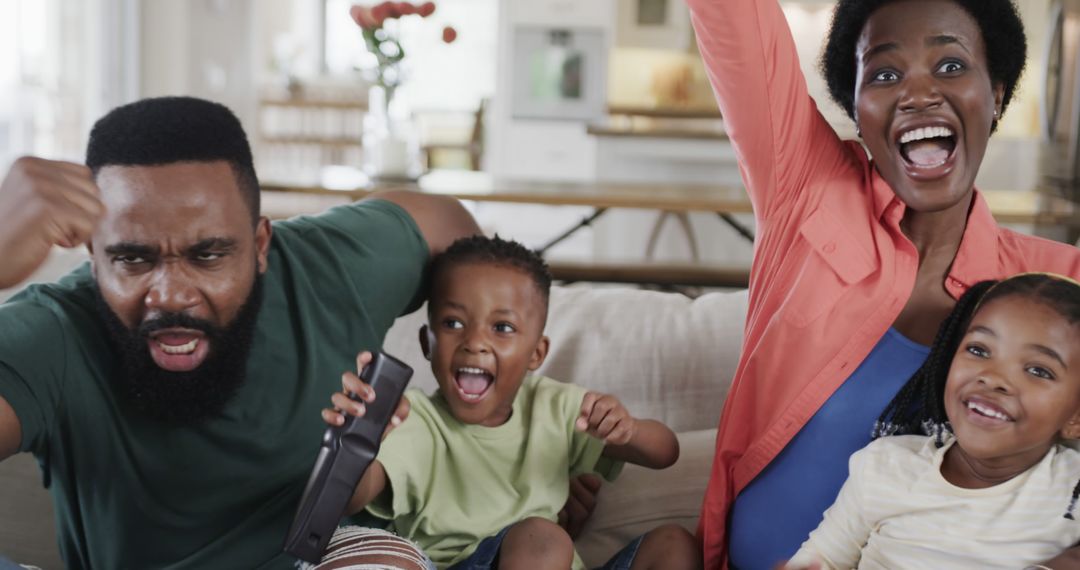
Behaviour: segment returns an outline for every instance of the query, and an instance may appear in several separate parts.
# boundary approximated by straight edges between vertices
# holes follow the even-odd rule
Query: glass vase
[[[400,102],[393,99],[394,92],[379,86],[374,86],[369,90],[368,112],[365,116],[363,124],[363,170],[372,180],[415,180],[422,171],[420,152],[416,126]]]

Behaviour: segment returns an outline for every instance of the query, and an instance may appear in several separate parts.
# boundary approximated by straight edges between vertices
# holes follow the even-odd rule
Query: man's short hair
[[[96,122],[90,134],[86,158],[86,163],[96,177],[102,167],[113,165],[122,166],[155,166],[183,162],[203,162],[226,161],[231,166],[244,199],[251,211],[253,223],[258,220],[260,209],[260,190],[247,137],[238,118],[224,105],[192,97],[161,97],[145,99],[115,108]]]

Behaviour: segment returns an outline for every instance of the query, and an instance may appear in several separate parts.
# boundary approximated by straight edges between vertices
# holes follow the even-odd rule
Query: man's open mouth
[[[147,340],[148,347],[152,358],[157,365],[163,369],[175,372],[183,372],[193,370],[203,363],[209,353],[209,343],[205,334],[200,331],[189,329],[167,329],[152,333]]]
[[[465,366],[454,369],[454,379],[458,392],[462,399],[468,402],[477,402],[483,399],[488,393],[494,382],[495,375],[483,368],[469,366]]]
[[[947,167],[954,157],[957,146],[957,138],[953,129],[947,126],[926,126],[915,128],[902,132],[897,142],[900,150],[900,154],[910,171],[931,177],[947,173]]]

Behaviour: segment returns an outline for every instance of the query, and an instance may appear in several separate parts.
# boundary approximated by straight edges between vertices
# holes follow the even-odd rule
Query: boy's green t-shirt
[[[514,400],[512,416],[503,426],[491,427],[463,424],[455,418],[439,392],[429,397],[414,389],[407,394],[412,407],[408,419],[387,437],[377,458],[386,470],[390,486],[367,510],[376,516],[391,521],[393,530],[416,542],[439,568],[445,568],[471,555],[480,541],[527,517],[539,517],[554,521],[568,498],[570,477],[593,471],[612,481],[619,473],[622,463],[602,457],[603,442],[574,429],[586,389],[540,376],[527,376]],[[575,556],[574,568],[584,568],[579,557]]]
[[[370,201],[332,209],[321,215],[275,223],[262,302],[243,386],[218,417],[186,428],[166,425],[135,411],[111,384],[117,366],[95,309],[89,267],[84,265],[55,284],[32,286],[0,307],[0,395],[12,405],[22,425],[21,449],[37,455],[55,502],[60,546],[69,568],[291,568],[294,561],[281,553],[285,536],[318,451],[325,426],[319,412],[339,388],[343,371],[354,370],[358,351],[378,349],[394,319],[421,298],[428,247],[409,214],[389,201]]]

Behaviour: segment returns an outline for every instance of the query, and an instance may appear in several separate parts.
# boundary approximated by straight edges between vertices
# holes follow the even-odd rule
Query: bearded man
[[[90,136],[85,166],[33,158],[18,159],[0,187],[0,288],[17,284],[42,263],[52,247],[86,244],[92,260],[54,284],[31,286],[0,307],[0,461],[21,450],[35,453],[55,502],[61,553],[70,568],[287,568],[295,562],[281,554],[284,537],[313,464],[325,426],[319,412],[363,350],[377,350],[394,319],[423,301],[426,262],[457,238],[479,232],[474,220],[455,199],[393,191],[313,216],[272,223],[259,215],[259,188],[247,139],[237,118],[222,105],[191,98],[157,98],[118,107],[95,124]]]

